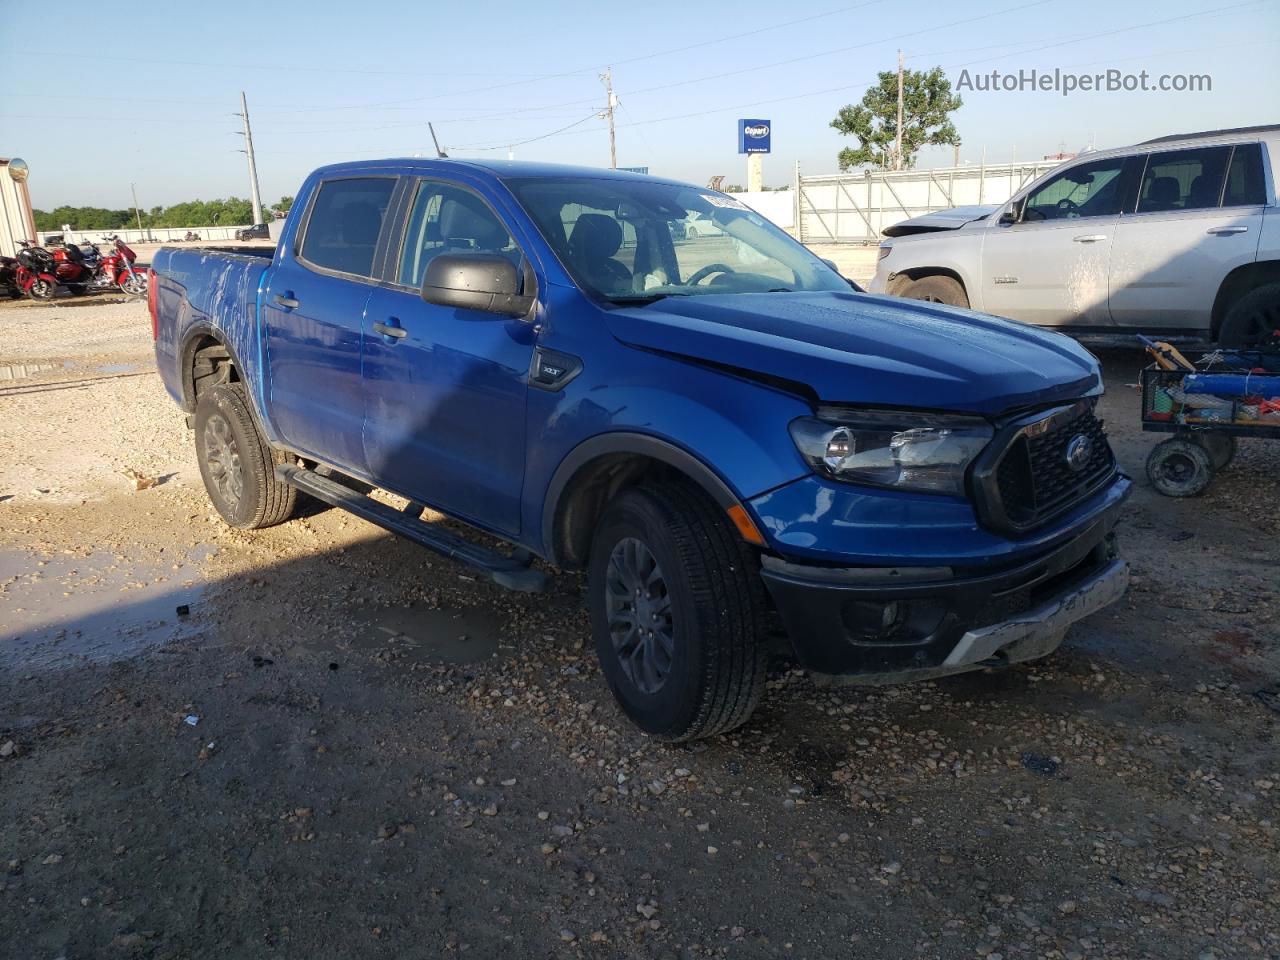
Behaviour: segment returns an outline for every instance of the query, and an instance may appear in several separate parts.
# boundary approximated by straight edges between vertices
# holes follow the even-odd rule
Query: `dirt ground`
[[[1138,353],[1105,354],[1109,391],[1102,405],[1123,466],[1137,481],[1120,533],[1135,576],[1127,599],[1075,627],[1060,653],[1032,667],[897,688],[861,689],[832,684],[777,660],[763,706],[744,730],[692,746],[666,747],[635,733],[615,710],[590,651],[578,576],[561,573],[551,596],[512,595],[342,512],[317,509],[276,529],[244,534],[224,528],[206,501],[183,420],[153,374],[145,306],[99,300],[0,306],[0,958],[642,957],[647,958],[1220,958],[1280,956],[1280,576],[1280,444],[1248,443],[1203,498],[1174,502],[1151,493],[1141,467],[1154,438],[1136,430]]]

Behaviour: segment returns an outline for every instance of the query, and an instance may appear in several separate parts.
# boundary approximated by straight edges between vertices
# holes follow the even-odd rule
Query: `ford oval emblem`
[[[1072,471],[1079,472],[1086,467],[1091,457],[1092,451],[1092,441],[1086,436],[1081,434],[1075,436],[1067,445],[1065,453],[1066,462]]]
[[[750,125],[745,127],[743,131],[746,136],[753,138],[762,138],[768,136],[770,129],[768,125],[761,124],[759,125]]]

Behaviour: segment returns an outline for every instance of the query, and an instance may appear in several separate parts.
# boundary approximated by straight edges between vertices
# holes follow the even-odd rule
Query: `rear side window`
[[[352,178],[327,181],[321,184],[310,213],[300,253],[300,257],[315,267],[365,277],[370,276],[379,235],[395,184],[395,178]]]
[[[1231,147],[1209,147],[1154,154],[1150,156],[1142,182],[1137,209],[1138,213],[1217,208]]]
[[[1260,144],[1236,145],[1228,170],[1226,186],[1223,198],[1223,206],[1261,205],[1266,203],[1266,193]]]

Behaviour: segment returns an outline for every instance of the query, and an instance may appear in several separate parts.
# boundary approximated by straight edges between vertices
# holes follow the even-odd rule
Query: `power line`
[[[671,55],[760,34],[831,16],[856,10],[879,3],[885,0],[864,0],[864,2],[785,21],[743,32],[701,41],[695,43],[611,61],[612,65],[627,64]],[[528,78],[467,90],[422,97],[355,105],[331,105],[276,112],[281,114],[352,109],[366,109],[412,103],[420,103],[446,97],[461,96],[492,91],[531,82],[559,79],[602,70],[607,65],[598,65],[549,74],[537,75]]]

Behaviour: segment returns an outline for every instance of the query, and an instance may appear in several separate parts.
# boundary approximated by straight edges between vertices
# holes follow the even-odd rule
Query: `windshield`
[[[581,288],[614,303],[646,302],[670,296],[791,291],[850,291],[848,283],[821,260],[781,230],[732,196],[692,187],[658,182],[584,178],[508,180],[508,184]]]

